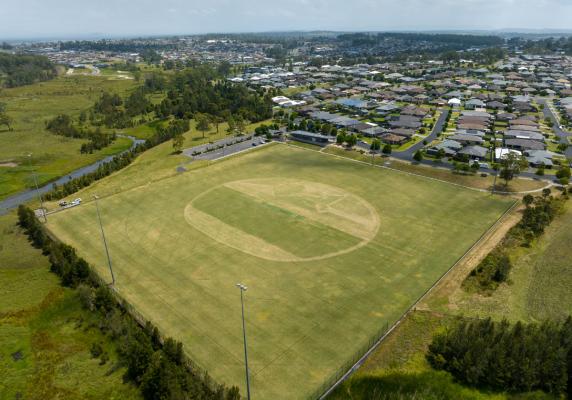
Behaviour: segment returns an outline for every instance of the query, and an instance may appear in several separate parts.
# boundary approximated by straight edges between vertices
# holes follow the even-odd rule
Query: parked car
[[[68,202],[66,201],[61,201],[58,203],[60,207],[64,207],[68,205]]]

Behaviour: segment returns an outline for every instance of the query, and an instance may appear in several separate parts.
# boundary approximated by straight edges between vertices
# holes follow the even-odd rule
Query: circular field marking
[[[374,207],[364,199],[341,188],[321,183],[295,179],[273,178],[261,178],[228,182],[210,189],[200,194],[189,202],[184,209],[184,217],[191,226],[217,242],[247,254],[271,261],[298,262],[320,260],[348,253],[366,245],[376,236],[380,225],[380,218]],[[256,233],[261,224],[276,225],[272,239]],[[299,255],[308,249],[299,249],[290,242],[293,236],[311,248],[312,255]],[[332,247],[339,243],[332,243],[332,237],[340,237],[341,247]],[[245,215],[240,215],[243,204],[247,205]],[[261,215],[271,215],[267,220],[260,220]],[[238,210],[230,215],[228,210]],[[321,232],[325,237],[312,233]],[[224,206],[219,205],[222,197]],[[232,201],[241,202],[233,205]]]

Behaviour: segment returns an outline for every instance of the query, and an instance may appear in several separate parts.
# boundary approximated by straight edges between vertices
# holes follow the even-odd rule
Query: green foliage
[[[107,147],[115,141],[117,137],[115,133],[111,134],[103,133],[99,127],[94,130],[92,130],[74,127],[71,117],[65,114],[61,114],[46,122],[46,128],[48,131],[57,135],[74,138],[84,138],[90,141],[81,145],[80,152],[83,153],[92,153],[97,150]]]
[[[54,78],[57,74],[55,67],[46,57],[33,55],[11,54],[0,52],[0,86],[10,87],[14,87],[32,84],[38,82],[49,80]],[[1,78],[4,75],[3,82]]]
[[[370,149],[374,151],[379,151],[381,148],[381,141],[378,139],[373,139],[371,145],[370,144]]]
[[[53,190],[44,195],[45,200],[57,200],[76,192],[81,189],[88,186],[95,181],[99,180],[129,165],[138,155],[144,151],[184,133],[190,129],[190,122],[187,120],[175,120],[170,121],[166,127],[161,125],[157,126],[155,135],[148,139],[142,144],[136,146],[130,150],[116,156],[110,161],[99,166],[95,171],[77,178],[72,179],[60,186],[54,184]]]
[[[421,150],[417,150],[414,154],[413,159],[417,162],[419,162],[423,160],[423,152],[422,154]]]
[[[522,169],[526,168],[528,164],[525,158],[512,152],[510,152],[501,159],[501,167],[499,175],[501,178],[505,180],[505,185],[508,185],[509,182],[519,175]]]
[[[541,197],[524,196],[523,202],[526,206],[521,221],[509,231],[501,243],[490,252],[469,275],[463,283],[463,287],[468,290],[475,288],[485,294],[497,288],[500,283],[507,281],[512,265],[508,252],[512,247],[519,246],[528,247],[533,239],[539,237],[561,209],[568,197],[564,195],[556,198],[550,196],[550,191]]]
[[[428,350],[427,359],[434,368],[447,371],[460,381],[472,386],[485,387],[514,392],[529,392],[535,390],[540,390],[558,395],[566,393],[568,387],[572,386],[572,376],[569,372],[572,367],[572,318],[569,317],[564,323],[545,322],[539,325],[535,324],[525,325],[519,322],[512,326],[507,322],[494,322],[489,319],[484,320],[462,321],[444,333],[435,336]]]

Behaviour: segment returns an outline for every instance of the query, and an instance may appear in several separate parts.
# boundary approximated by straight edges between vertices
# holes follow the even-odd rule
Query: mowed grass
[[[30,245],[21,229],[16,224],[16,217],[14,213],[0,217],[0,399],[141,399],[140,393],[134,385],[123,382],[124,366],[119,363],[116,346],[99,331],[96,315],[82,309],[76,292],[61,287],[56,276],[49,272],[48,259]],[[89,353],[92,343],[100,343],[111,358],[103,365]]]
[[[47,182],[111,154],[115,154],[130,147],[131,141],[125,138],[117,140],[113,145],[92,154],[80,154],[80,147],[86,141],[79,139],[67,138],[51,134],[45,130],[45,122],[59,114],[68,114],[75,117],[93,105],[103,91],[118,93],[123,96],[137,85],[131,80],[112,80],[106,77],[86,76],[62,76],[51,81],[10,89],[5,89],[0,92],[0,102],[6,103],[7,112],[14,120],[13,131],[9,131],[4,127],[0,127],[0,163],[9,162],[16,163],[15,167],[0,167],[0,199],[14,193],[33,186],[31,171],[35,171],[41,184]],[[31,169],[27,156],[29,152],[33,154]]]
[[[512,204],[512,200],[424,178],[377,168],[298,148],[276,145],[214,163],[209,166],[101,198],[100,206],[117,282],[117,291],[165,333],[182,341],[191,357],[218,381],[239,385],[244,392],[244,375],[239,293],[234,284],[241,282],[250,287],[246,293],[246,320],[253,394],[258,398],[303,398],[308,396],[388,323],[392,323],[463,254]],[[185,207],[200,195],[225,183],[254,178],[289,179],[327,184],[343,190],[372,205],[379,219],[379,230],[368,244],[348,253],[309,262],[285,262],[268,260],[245,253],[211,238],[191,226],[185,218]],[[93,202],[49,216],[48,226],[61,240],[72,245],[93,264],[103,277],[109,276]],[[265,206],[241,208],[227,192],[211,198],[212,204],[203,204],[204,210],[245,231]],[[295,246],[297,238],[291,238],[292,221],[271,216],[255,221],[267,225],[250,232],[281,246]],[[119,182],[132,176],[119,173],[102,182]],[[326,235],[321,243],[326,252],[332,238]],[[339,249],[348,245],[340,240]]]

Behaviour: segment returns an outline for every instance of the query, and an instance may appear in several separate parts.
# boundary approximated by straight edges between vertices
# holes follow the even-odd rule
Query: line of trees
[[[434,368],[450,372],[456,379],[469,385],[513,392],[526,392],[540,390],[557,395],[566,395],[572,399],[572,318],[568,317],[563,323],[550,322],[526,325],[520,322],[511,325],[506,321],[494,322],[489,319],[468,321],[464,320],[445,332],[434,337],[426,356],[428,361]]]
[[[21,204],[18,209],[19,225],[25,230],[34,246],[41,249],[49,258],[51,271],[60,277],[62,285],[77,289],[79,299],[85,308],[97,314],[99,321],[98,328],[117,344],[120,362],[126,366],[125,378],[138,386],[145,400],[168,400],[191,399],[218,400],[240,400],[240,395],[237,387],[228,388],[213,382],[207,373],[199,370],[185,356],[182,344],[171,338],[162,339],[157,328],[147,321],[143,326],[128,312],[129,306],[119,302],[108,287],[102,283],[86,261],[78,256],[74,248],[51,239],[35,216],[33,211]],[[104,354],[96,348],[92,348],[92,353],[103,358]]]
[[[36,82],[46,81],[55,78],[58,74],[55,66],[47,57],[43,56],[5,53],[0,52],[0,85],[8,88],[32,84]]]
[[[568,196],[565,190],[562,195],[556,197],[552,196],[550,189],[545,189],[542,196],[535,197],[529,194],[523,197],[523,202],[526,207],[518,224],[511,228],[503,239],[479,264],[463,282],[463,287],[468,290],[476,288],[480,292],[487,293],[495,289],[503,282],[507,281],[512,265],[509,253],[510,249],[519,246],[529,247],[532,241],[542,235],[545,229],[562,209]]]

